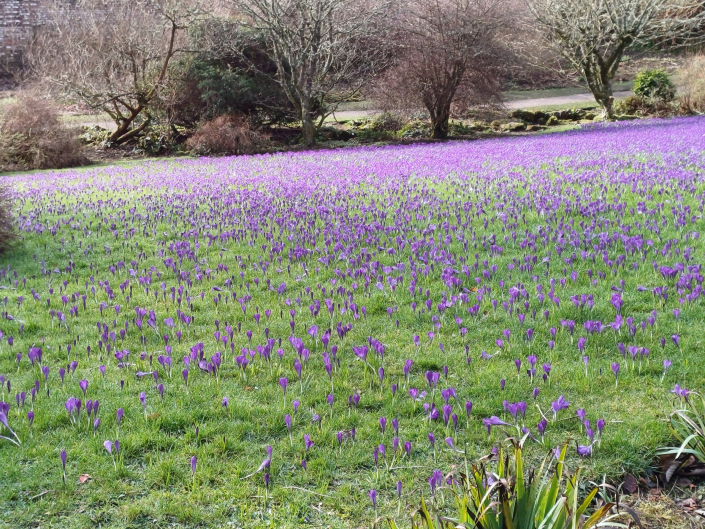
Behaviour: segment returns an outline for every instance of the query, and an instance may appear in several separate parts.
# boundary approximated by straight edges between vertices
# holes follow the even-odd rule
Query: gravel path
[[[568,105],[576,103],[593,102],[597,105],[592,94],[577,94],[565,96],[552,97],[520,100],[507,102],[505,105],[510,110],[540,107],[555,105]],[[634,93],[630,91],[614,92],[614,98],[617,99],[628,97]]]
[[[569,105],[578,103],[595,102],[593,95],[589,93],[561,96],[540,98],[526,99],[505,102],[506,108],[510,110],[525,109],[558,105]],[[376,110],[352,110],[336,112],[334,117],[338,120],[360,119],[375,116],[379,112]],[[614,98],[618,99],[627,97],[634,94],[630,91],[619,91],[614,93]],[[333,122],[333,115],[328,119]]]

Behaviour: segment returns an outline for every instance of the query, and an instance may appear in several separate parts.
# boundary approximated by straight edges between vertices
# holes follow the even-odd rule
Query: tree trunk
[[[445,139],[448,137],[449,127],[449,118],[450,120],[449,112],[443,111],[437,115],[436,119],[432,123],[432,133],[431,137],[434,139]]]
[[[115,141],[115,143],[120,144],[124,143],[137,136],[147,128],[151,121],[151,117],[148,116],[146,120],[138,127],[131,130],[125,134],[119,137]]]
[[[614,98],[610,90],[603,93],[594,94],[596,100],[600,106],[602,110],[602,116],[604,120],[614,120],[614,112],[613,108]]]
[[[311,104],[310,100],[306,99],[301,104],[301,120],[302,124],[301,128],[302,132],[303,143],[308,147],[315,145],[315,137],[316,127],[311,115]]]
[[[613,120],[614,116],[613,103],[614,105],[613,88],[613,80],[622,57],[623,47],[622,45],[607,58],[604,60],[598,57],[593,61],[585,65],[582,72],[595,99],[602,109],[602,116],[604,120]]]
[[[120,144],[135,135],[129,133],[129,129],[136,118],[142,111],[145,108],[140,104],[137,108],[131,108],[129,116],[123,116],[118,119],[119,123],[117,130],[113,132],[109,138],[108,142]],[[130,134],[128,138],[123,137]]]
[[[605,79],[606,76],[599,76],[588,70],[583,70],[588,86],[595,100],[602,109],[602,116],[604,120],[614,120],[613,104],[614,102],[612,83],[610,79]]]
[[[111,143],[117,143],[117,140],[127,132],[131,123],[132,123],[133,119],[125,118],[120,120],[120,123],[115,131],[111,135],[108,140]]]
[[[316,131],[315,124],[309,115],[304,116],[302,119],[302,135],[304,144],[308,147],[315,145],[315,133]]]
[[[432,128],[431,135],[432,139],[445,139],[448,137],[451,106],[457,88],[458,82],[454,82],[450,87],[447,82],[441,85],[435,84],[423,97],[424,104],[429,114]]]

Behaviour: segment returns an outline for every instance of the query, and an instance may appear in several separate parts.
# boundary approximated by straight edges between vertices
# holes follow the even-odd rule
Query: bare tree
[[[543,31],[547,43],[565,58],[585,81],[588,87],[603,110],[603,117],[613,119],[613,82],[625,51],[640,41],[682,44],[696,39],[705,19],[702,1],[698,0],[526,0],[535,20]]]
[[[202,13],[195,2],[179,0],[78,0],[74,7],[67,9],[67,2],[50,0],[47,6],[49,22],[28,51],[29,61],[37,78],[45,87],[82,102],[91,108],[106,112],[117,125],[109,140],[119,145],[137,136],[149,125],[151,118],[150,108],[169,82],[176,56],[185,51],[185,32]]]
[[[502,61],[502,48],[499,38],[506,27],[507,20],[504,0],[411,0],[400,9],[399,52],[395,66],[386,73],[377,91],[382,102],[389,110],[406,111],[422,108],[430,115],[433,138],[447,138],[452,110],[460,111],[473,106],[494,105],[501,103],[499,68]]]
[[[303,140],[306,145],[314,145],[316,128],[321,125],[326,117],[335,111],[340,102],[356,95],[380,68],[386,55],[378,40],[389,3],[385,0],[229,0],[235,12],[243,17],[243,24],[262,35],[266,39],[268,52],[277,68],[277,78],[300,118]]]

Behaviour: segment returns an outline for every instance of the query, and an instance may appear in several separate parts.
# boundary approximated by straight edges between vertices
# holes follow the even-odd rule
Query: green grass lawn
[[[664,418],[671,407],[668,391],[676,382],[697,389],[704,370],[702,305],[681,304],[674,284],[665,304],[636,287],[665,284],[650,262],[674,265],[688,246],[700,260],[705,246],[687,235],[704,226],[699,216],[686,226],[673,225],[671,210],[702,211],[702,154],[700,122],[688,129],[628,129],[623,136],[581,132],[507,140],[220,159],[177,159],[6,177],[19,193],[23,241],[1,260],[0,374],[5,376],[2,399],[10,404],[8,421],[22,441],[19,447],[0,439],[0,527],[370,527],[374,514],[366,493],[379,490],[379,515],[397,517],[396,482],[403,482],[400,520],[427,490],[430,473],[464,465],[464,456],[445,445],[447,436],[474,461],[506,437],[500,427],[487,431],[481,419],[495,415],[511,421],[502,402],[527,401],[526,425],[537,435],[536,424],[545,414],[549,423],[545,444],[527,443],[528,457],[536,463],[555,445],[570,440],[570,466],[583,465],[586,478],[618,482],[625,473],[643,474],[669,435]],[[614,322],[616,313],[609,300],[623,280],[624,315],[639,324],[658,310],[657,326],[590,334],[584,354],[576,346],[586,321]],[[592,458],[578,459],[574,446],[587,440],[574,412],[580,408],[608,423]],[[594,246],[604,240],[610,260],[623,252],[621,235],[636,232],[656,241],[644,262],[640,253],[628,255],[624,265],[607,264]],[[184,360],[201,342],[206,364],[218,350],[224,354],[217,375],[205,372],[190,360],[187,386],[183,378]],[[453,387],[458,396],[448,400],[459,421],[428,420],[422,404],[445,405],[441,390]],[[645,230],[642,202],[668,220],[657,236]],[[298,378],[290,322],[311,356]],[[650,356],[633,362],[616,351],[618,342],[650,348]],[[521,241],[564,225],[565,235],[531,249]],[[537,283],[547,291],[553,278],[561,306],[537,299]],[[41,347],[49,379],[27,359],[31,347]],[[476,290],[485,262],[498,267],[482,285],[492,289],[484,297]],[[268,491],[259,468],[269,445],[273,450]],[[64,405],[71,396],[83,400],[79,422],[71,419]],[[339,361],[328,376],[322,355],[335,344]],[[99,426],[85,416],[86,399],[99,400]],[[509,288],[520,283],[527,291],[508,313]],[[572,404],[553,419],[550,404],[562,395]],[[593,295],[594,308],[574,306],[570,296]],[[399,419],[400,450],[394,456],[392,419]],[[538,355],[537,374],[532,380],[526,372],[529,355]],[[114,460],[103,445],[118,438],[121,449]],[[352,347],[368,346],[367,364],[357,359]],[[412,298],[410,257],[416,262],[416,292]],[[243,372],[236,359],[244,348],[250,362]],[[562,327],[561,320],[577,321],[574,337]],[[435,390],[426,382],[426,372],[440,373]],[[411,401],[411,388],[429,392],[424,400]],[[330,326],[333,335],[325,349],[320,337]],[[674,240],[679,253],[657,253]],[[446,284],[453,268],[463,286]],[[338,322],[353,328],[341,338],[336,332]],[[384,345],[384,355],[376,354],[369,337]],[[541,380],[543,363],[551,363],[550,379]],[[663,358],[674,363],[662,382]],[[159,356],[171,354],[171,369],[159,363]],[[621,362],[618,385],[609,366]],[[678,332],[683,337],[680,350],[669,339]],[[65,484],[59,457],[67,451]],[[147,324],[149,314],[135,310],[155,311],[154,329]],[[588,231],[589,245],[572,244]],[[414,361],[408,377],[403,373],[406,359]],[[272,338],[269,362],[261,353]],[[25,405],[15,403],[18,392],[25,392]],[[474,403],[469,419],[465,414],[465,401]],[[550,271],[541,261],[552,251]],[[37,380],[40,387],[33,402],[30,392]],[[125,414],[118,429],[116,415],[119,407]],[[452,505],[450,493],[435,501]],[[393,292],[388,280],[403,277]],[[563,208],[552,210],[553,200],[565,201]],[[406,441],[411,442],[411,457],[403,455]],[[373,451],[386,446],[375,465]],[[285,397],[278,381],[289,379]],[[78,381],[89,381],[85,397]],[[291,436],[284,421],[292,415]],[[324,300],[333,299],[332,317]],[[551,327],[558,331],[550,349]],[[179,321],[182,310],[193,322]],[[304,434],[315,443],[307,450]],[[35,413],[31,430],[26,416]],[[679,322],[671,313],[681,307]]]

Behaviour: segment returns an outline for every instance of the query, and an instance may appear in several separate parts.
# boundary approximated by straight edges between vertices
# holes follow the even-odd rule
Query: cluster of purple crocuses
[[[137,166],[21,176],[14,179],[18,224],[24,238],[38,249],[33,258],[0,271],[8,295],[1,302],[0,354],[6,374],[1,376],[0,433],[9,444],[21,444],[60,392],[71,428],[108,436],[105,423],[115,415],[115,440],[103,444],[117,471],[122,417],[147,422],[160,404],[179,392],[211,391],[231,418],[238,395],[255,385],[278,393],[268,404],[283,433],[271,443],[290,452],[303,473],[313,452],[332,449],[319,441],[328,421],[349,418],[349,427],[333,432],[339,454],[351,443],[363,443],[374,462],[375,477],[411,466],[412,443],[445,464],[466,456],[467,441],[486,432],[489,445],[509,435],[548,446],[564,441],[567,428],[581,457],[593,456],[612,418],[579,408],[583,395],[564,392],[565,377],[584,378],[586,392],[618,391],[625,377],[660,385],[690,352],[687,319],[702,308],[703,290],[699,234],[704,206],[704,118],[599,127],[554,137],[235,158],[149,162]],[[119,388],[119,406],[101,426],[98,403]],[[273,447],[267,446],[267,458],[249,477],[262,473],[266,490],[271,486]],[[468,376],[498,367],[503,375],[472,386]],[[432,493],[449,484],[439,469],[428,480]],[[671,393],[685,405],[690,392],[676,384]],[[373,488],[368,495],[376,512],[381,491]],[[192,485],[196,483],[197,455],[190,459]],[[361,416],[375,428],[356,429]],[[67,452],[61,452],[62,475],[65,479]],[[42,417],[34,429],[51,427]],[[398,479],[396,493],[401,502],[402,482]],[[371,417],[380,402],[384,411]]]

